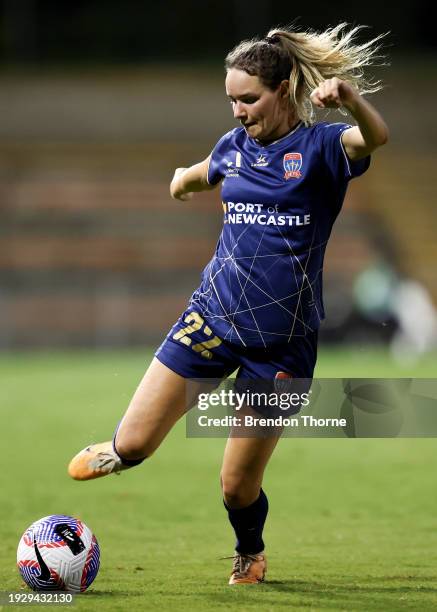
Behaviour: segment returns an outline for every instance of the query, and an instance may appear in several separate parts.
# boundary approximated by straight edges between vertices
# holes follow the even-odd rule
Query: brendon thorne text
[[[209,417],[206,415],[202,415],[197,418],[197,422],[200,427],[298,427],[302,426],[307,427],[346,427],[346,418],[317,418],[310,415],[301,415],[294,417],[287,417],[279,416],[274,418],[258,417],[250,415],[240,415],[242,416],[229,415],[219,418]]]

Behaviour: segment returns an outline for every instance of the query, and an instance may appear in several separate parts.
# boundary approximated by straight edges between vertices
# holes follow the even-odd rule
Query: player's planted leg
[[[267,566],[262,535],[268,509],[268,500],[261,487],[264,470],[279,438],[240,438],[230,437],[226,445],[221,476],[224,504],[227,511],[229,520],[234,530],[236,538],[234,561],[230,578],[228,584],[255,584],[264,581]]]

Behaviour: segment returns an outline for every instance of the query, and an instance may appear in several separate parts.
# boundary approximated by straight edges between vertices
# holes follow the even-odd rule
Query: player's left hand
[[[359,92],[349,83],[336,77],[321,82],[318,87],[313,90],[310,95],[310,99],[314,105],[320,108],[339,108],[343,106],[347,108],[360,96]]]

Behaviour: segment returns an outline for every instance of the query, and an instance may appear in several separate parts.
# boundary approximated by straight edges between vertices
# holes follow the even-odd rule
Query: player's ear
[[[279,86],[279,96],[282,101],[288,101],[289,97],[289,81],[287,80],[282,80]]]

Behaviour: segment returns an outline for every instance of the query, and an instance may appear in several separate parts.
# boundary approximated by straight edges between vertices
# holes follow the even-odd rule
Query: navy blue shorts
[[[218,338],[213,331],[198,312],[188,309],[181,316],[171,330],[155,354],[159,361],[178,374],[186,378],[193,379],[209,378],[220,379],[226,378],[238,369],[237,379],[256,379],[273,380],[279,370],[291,374],[293,378],[312,379],[317,356],[317,329],[304,336],[293,337],[290,343],[263,348],[238,346]]]

